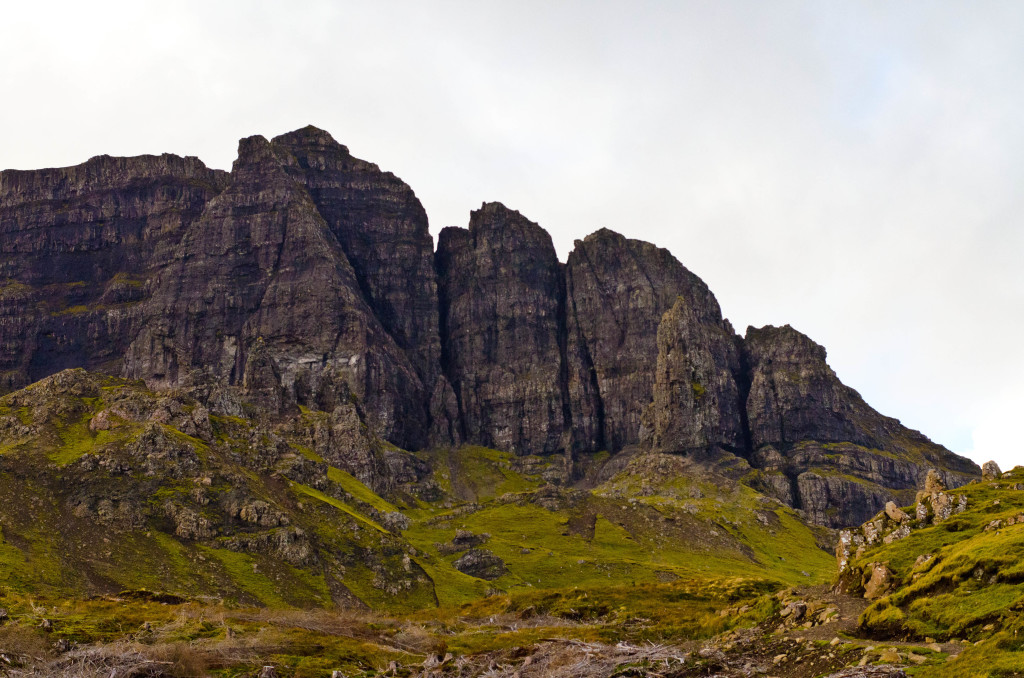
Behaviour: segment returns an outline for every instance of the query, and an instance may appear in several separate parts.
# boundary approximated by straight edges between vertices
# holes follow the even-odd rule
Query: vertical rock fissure
[[[747,348],[741,337],[736,336],[736,341],[740,367],[739,371],[735,376],[739,400],[739,411],[744,449],[744,454],[749,460],[753,455],[753,442],[747,407],[752,381],[752,372]]]
[[[803,509],[803,503],[799,487],[798,474],[793,472],[786,472],[786,476],[789,481],[791,490],[792,504],[792,508],[799,510]]]
[[[576,320],[574,324],[579,333],[579,343],[581,347],[584,360],[583,368],[586,372],[594,393],[596,422],[595,451],[606,450],[613,453],[619,451],[610,449],[610,442],[612,437],[606,427],[607,423],[604,404],[604,397],[600,386],[600,382],[590,348],[589,338],[585,335],[579,322],[579,315],[574,293],[576,284],[574,283],[568,286],[571,290],[573,315]],[[586,263],[586,267],[593,275],[595,284],[603,296],[608,296],[605,285],[600,275],[600,268],[595,266],[586,248],[577,246],[573,253],[579,253]],[[620,336],[624,336],[626,331],[620,319],[613,313],[611,319],[618,329]],[[572,279],[572,267],[567,265],[568,279]]]
[[[567,289],[564,264],[559,264],[558,286],[556,291],[557,297],[556,339],[559,353],[559,387],[562,409],[564,431],[569,433],[564,452],[568,455],[572,455],[574,444],[572,413],[569,392],[568,332],[567,311]]]
[[[593,395],[595,423],[594,449],[587,451],[594,452],[606,449],[605,422],[604,404],[596,371],[588,343],[582,335],[578,319],[578,313],[573,292],[574,288],[572,281],[572,269],[567,264],[565,268],[566,294],[566,324],[568,328],[568,314],[571,310],[574,321],[573,325],[580,335],[577,342],[580,352],[581,368],[590,384]],[[570,405],[570,419],[571,417],[571,403]]]
[[[461,390],[461,381],[456,378],[452,363],[448,316],[450,305],[447,287],[440,282],[445,279],[447,273],[444,269],[436,249],[434,253],[434,267],[438,282],[437,291],[438,315],[438,329],[440,341],[440,348],[439,359],[441,371],[451,386],[455,395],[458,417],[456,426],[462,440],[467,440],[467,432],[463,407],[463,398]]]

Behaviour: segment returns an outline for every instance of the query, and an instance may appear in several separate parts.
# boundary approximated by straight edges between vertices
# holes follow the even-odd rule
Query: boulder
[[[891,501],[886,503],[885,508],[886,515],[895,522],[903,523],[909,520],[909,516],[897,506],[894,502]]]
[[[940,492],[944,492],[947,488],[942,476],[937,469],[932,468],[928,470],[924,488],[925,493],[932,495],[936,494]]]
[[[453,564],[456,569],[471,576],[490,581],[497,579],[507,573],[507,569],[503,560],[488,550],[473,548],[456,560]]]
[[[872,563],[867,566],[866,574],[868,578],[864,585],[864,598],[870,600],[874,600],[883,596],[888,593],[893,584],[893,573],[885,563]]]
[[[991,460],[986,462],[982,466],[982,479],[986,481],[991,481],[999,479],[1002,475],[999,467],[996,462]]]

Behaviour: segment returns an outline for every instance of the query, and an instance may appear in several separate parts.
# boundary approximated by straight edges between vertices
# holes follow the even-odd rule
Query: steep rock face
[[[751,463],[772,475],[766,484],[776,488],[776,496],[804,510],[811,521],[836,527],[860,523],[884,508],[886,501],[913,499],[913,489],[922,485],[930,467],[940,469],[950,486],[958,486],[980,475],[977,465],[901,425],[899,421],[882,415],[867,405],[856,391],[842,384],[827,364],[825,349],[787,325],[783,327],[748,328],[744,348],[749,366],[750,390],[745,403],[752,445]],[[788,479],[789,487],[779,479],[779,475]]]
[[[146,307],[144,324],[126,356],[125,372],[155,385],[187,384],[207,380],[242,383],[254,398],[268,407],[294,401],[328,411],[354,396],[374,432],[410,449],[421,445],[425,436],[424,388],[414,367],[379,322],[363,298],[356,275],[337,240],[304,187],[285,170],[298,164],[291,152],[258,136],[241,141],[229,187],[209,205],[200,219],[187,230],[171,262],[158,276],[152,301]],[[273,385],[278,379],[285,393],[276,399]]]
[[[431,384],[439,371],[440,345],[438,330],[437,282],[434,267],[433,241],[429,232],[426,212],[410,187],[391,173],[381,171],[377,165],[353,157],[345,146],[339,144],[325,131],[310,126],[272,139],[275,145],[287,149],[298,163],[285,166],[287,173],[305,186],[318,210],[344,251],[355,272],[359,285],[380,323],[409,356],[425,384]]]
[[[581,357],[569,363],[569,392],[572,405],[574,437],[580,441],[593,440],[593,447],[615,451],[638,441],[644,407],[651,401],[658,353],[658,326],[664,313],[682,296],[690,303],[692,316],[702,323],[721,323],[721,311],[715,298],[700,279],[682,266],[667,250],[603,229],[576,243],[567,263],[568,355]]]
[[[976,466],[874,411],[827,367],[824,349],[789,327],[750,329],[745,340],[737,339],[708,288],[665,250],[602,229],[577,244],[566,265],[559,265],[548,233],[517,213],[492,203],[473,213],[469,229],[445,229],[434,255],[424,210],[406,183],[351,154],[324,131],[309,127],[270,140],[244,139],[232,174],[210,170],[192,157],[95,158],[75,168],[0,173],[0,389],[9,389],[71,366],[145,378],[152,387],[196,386],[207,391],[209,409],[233,416],[261,411],[290,416],[299,404],[332,422],[310,446],[378,489],[391,487],[390,476],[414,476],[416,470],[394,461],[381,438],[407,448],[475,443],[526,454],[617,451],[642,441],[648,450],[688,453],[720,446],[752,463],[763,488],[823,525],[850,525],[911,490],[930,466],[940,469],[951,487],[979,474]]]
[[[78,366],[116,371],[137,322],[139,306],[150,294],[148,282],[155,268],[168,259],[181,234],[198,218],[207,203],[227,186],[227,173],[206,168],[197,158],[166,155],[125,158],[98,156],[79,166],[55,169],[0,172],[0,280],[7,281],[0,289],[0,389],[7,390],[35,381],[67,367]]]
[[[536,224],[498,203],[488,203],[472,213],[469,229],[447,228],[440,232],[437,261],[446,371],[457,395],[466,441],[523,454],[550,453],[562,448],[565,418],[561,371],[560,317],[564,296],[562,272],[550,236]]]
[[[812,439],[827,442],[844,441],[877,448],[878,443],[885,434],[881,417],[867,406],[856,392],[841,383],[826,362],[825,349],[788,325],[780,327],[749,328],[745,339],[752,375],[747,407],[753,447]]]
[[[707,450],[719,445],[734,451],[745,451],[746,443],[741,413],[741,403],[737,380],[741,367],[734,332],[727,321],[712,323],[700,318],[687,298],[680,295],[672,307],[663,316],[657,332],[658,353],[653,388],[653,399],[645,415],[641,439],[649,438],[655,450],[667,452],[683,452]]]

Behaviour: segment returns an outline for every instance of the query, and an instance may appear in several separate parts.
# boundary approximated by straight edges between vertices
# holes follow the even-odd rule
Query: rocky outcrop
[[[928,468],[938,468],[951,488],[980,473],[976,466],[873,410],[828,367],[824,348],[789,327],[752,329],[738,338],[706,285],[664,249],[602,229],[577,242],[565,265],[559,263],[549,234],[523,215],[492,202],[471,214],[469,229],[445,228],[434,253],[425,212],[408,184],[353,155],[325,131],[308,127],[273,138],[244,138],[231,174],[208,169],[192,157],[97,158],[68,169],[0,173],[0,389],[10,389],[72,365],[142,379],[153,389],[186,388],[202,394],[203,408],[222,416],[262,415],[283,422],[318,411],[316,453],[382,492],[420,473],[393,455],[384,440],[405,449],[479,444],[525,455],[567,452],[564,480],[587,466],[585,454],[629,448],[688,454],[719,449],[755,467],[752,482],[821,525],[843,526],[867,520],[889,502],[908,503]],[[181,424],[209,440],[209,416]],[[98,413],[92,430],[107,431],[117,420]],[[270,446],[263,462],[277,458]]]
[[[325,444],[316,448],[330,454],[333,468],[315,460],[308,429],[252,411],[252,417],[216,416],[212,432],[209,411],[199,398],[209,398],[208,388],[151,392],[142,383],[76,370],[63,371],[0,399],[0,480],[7,495],[24,499],[2,506],[5,543],[45,545],[54,556],[49,565],[71,591],[112,593],[153,581],[180,592],[207,591],[252,604],[262,604],[259,594],[235,583],[236,572],[201,557],[173,570],[161,568],[169,553],[196,548],[244,553],[243,578],[273,576],[273,598],[329,605],[354,600],[343,579],[371,571],[410,595],[433,596],[432,585],[410,556],[411,548],[397,533],[410,525],[402,514],[378,510],[349,494],[354,481],[336,468],[358,470],[354,453]],[[343,431],[353,424],[340,413],[328,423]],[[302,583],[319,579],[328,585],[311,592]],[[323,412],[302,413],[315,421],[329,419]],[[380,598],[375,592],[361,589],[362,599]]]
[[[296,162],[285,164],[285,171],[305,186],[316,207],[343,250],[376,317],[400,347],[406,351],[425,384],[432,384],[439,369],[440,345],[438,330],[437,282],[434,267],[433,240],[429,232],[426,212],[410,187],[394,175],[380,170],[377,165],[354,157],[326,131],[308,126],[302,129],[273,138],[273,144],[287,150]]]
[[[580,356],[569,363],[568,390],[572,405],[572,422],[575,439],[589,442],[592,449],[615,451],[638,442],[644,409],[651,400],[658,360],[658,328],[663,314],[671,308],[679,297],[685,298],[696,321],[713,325],[721,322],[721,311],[715,298],[700,279],[682,266],[667,250],[602,229],[575,244],[566,265],[568,350],[570,356]]]
[[[692,304],[686,297],[680,296],[670,310],[663,315],[657,334],[658,353],[653,388],[653,399],[646,414],[641,439],[648,438],[655,449],[670,452],[692,452],[721,446],[733,451],[743,451],[746,446],[737,376],[740,372],[740,362],[733,331],[727,321],[709,322],[696,313]]]
[[[886,564],[882,563],[872,563],[867,567],[870,573],[864,585],[864,598],[871,600],[878,599],[889,592],[893,584],[893,574]]]
[[[860,582],[845,575],[852,558],[861,558],[867,548],[880,544],[889,544],[908,537],[914,530],[945,522],[953,515],[964,512],[968,507],[968,498],[963,492],[953,495],[948,492],[942,473],[935,469],[930,469],[926,476],[923,489],[917,493],[913,512],[909,514],[898,507],[895,502],[887,502],[883,510],[856,528],[841,530],[836,548],[837,564],[842,587],[852,591],[866,591],[865,598],[872,599],[878,597],[888,584],[892,573],[881,572],[882,564],[871,563],[865,568]]]
[[[462,573],[485,580],[492,581],[499,578],[508,572],[503,560],[491,552],[485,549],[472,548],[453,562],[454,567]]]
[[[198,219],[204,208],[227,184],[227,173],[206,168],[197,158],[166,155],[125,158],[98,156],[81,165],[65,168],[27,171],[7,170],[0,173],[0,280],[6,281],[0,287],[0,388],[8,391],[72,366],[103,369],[119,365],[137,321],[140,304],[150,296],[149,280],[155,268],[168,259],[185,230]]]
[[[171,261],[156,277],[141,329],[126,355],[124,372],[155,385],[180,385],[205,381],[243,383],[260,404],[281,410],[289,401],[329,411],[351,397],[361,403],[364,416],[374,432],[401,446],[416,448],[425,441],[425,393],[417,371],[363,298],[355,271],[303,185],[296,182],[285,169],[297,162],[288,150],[257,136],[241,141],[230,184],[185,233]],[[276,397],[274,382],[279,382],[285,393]]]
[[[563,449],[566,414],[562,384],[561,313],[564,303],[563,275],[550,237],[541,227],[499,203],[488,203],[472,213],[469,229],[445,228],[439,236],[437,256],[445,370],[457,396],[465,441],[511,451],[521,455],[550,453]]]
[[[746,401],[746,414],[750,433],[752,465],[789,479],[789,491],[777,492],[773,483],[764,488],[802,511],[815,523],[836,527],[859,524],[884,508],[887,501],[896,500],[904,505],[912,501],[915,489],[923,484],[930,468],[940,468],[945,482],[954,487],[977,477],[979,467],[868,406],[856,391],[842,384],[827,363],[825,349],[789,326],[749,328],[743,345],[750,386]]]
[[[807,440],[826,442],[848,442],[867,447],[879,448],[887,436],[885,421],[865,404],[858,394],[841,383],[826,362],[825,349],[788,325],[781,327],[748,328],[745,343],[751,374],[751,383],[746,405],[752,444],[755,449],[767,444],[777,445]]]

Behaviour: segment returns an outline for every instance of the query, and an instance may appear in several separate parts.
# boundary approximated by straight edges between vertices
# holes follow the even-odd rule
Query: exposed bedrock
[[[274,144],[288,150],[296,161],[285,166],[286,172],[306,187],[318,211],[339,243],[354,271],[359,285],[375,315],[400,348],[405,350],[424,383],[431,384],[439,370],[440,342],[438,331],[437,280],[434,267],[433,240],[429,232],[426,212],[410,187],[390,172],[382,172],[377,165],[353,157],[346,147],[336,142],[327,132],[310,126],[272,139]]]
[[[869,407],[856,391],[842,384],[827,363],[825,349],[789,326],[748,328],[744,346],[751,387],[746,402],[752,448],[751,463],[769,474],[766,484],[783,500],[806,511],[809,518],[821,524],[840,526],[858,524],[883,509],[887,500],[911,502],[915,488],[922,485],[930,468],[940,469],[950,487],[958,486],[980,475],[977,465]]]
[[[266,382],[279,378],[283,391],[278,410],[292,402],[330,411],[340,402],[355,398],[373,432],[397,444],[415,449],[425,442],[427,422],[426,393],[415,366],[378,320],[363,295],[354,269],[302,183],[285,170],[298,162],[289,150],[257,136],[242,140],[229,185],[184,234],[170,264],[157,275],[142,327],[126,355],[124,372],[155,385],[182,385],[208,379],[241,385],[269,407],[275,402]],[[257,371],[247,367],[254,354],[260,363]]]
[[[0,390],[11,390],[71,366],[141,378],[153,389],[191,387],[208,394],[204,405],[225,415],[253,408],[274,418],[291,418],[302,406],[333,423],[317,454],[344,463],[374,487],[388,488],[393,444],[409,450],[474,443],[527,455],[565,452],[570,462],[603,450],[614,454],[627,447],[693,455],[726,450],[760,488],[824,525],[851,525],[908,496],[934,466],[951,487],[981,475],[977,466],[872,409],[829,368],[823,347],[788,326],[751,329],[738,338],[707,286],[664,249],[602,229],[577,242],[563,265],[546,230],[517,212],[490,202],[471,214],[468,228],[444,228],[434,252],[425,211],[411,188],[394,175],[356,157],[324,131],[308,127],[280,136],[243,138],[231,173],[208,169],[198,159],[173,156],[98,157],[72,168],[0,172]]]
[[[472,213],[468,229],[446,227],[439,236],[437,258],[441,320],[444,338],[443,364],[458,401],[465,441],[515,452],[520,455],[551,453],[565,448],[566,415],[560,331],[563,326],[564,278],[550,236],[534,222],[498,203],[488,203]]]
[[[697,452],[711,450],[719,446],[734,451],[746,452],[746,443],[741,413],[742,406],[737,378],[741,367],[735,336],[728,322],[700,316],[686,297],[680,296],[672,307],[663,316],[657,332],[658,351],[653,388],[653,399],[645,414],[641,439],[651,444],[655,450],[666,452]]]
[[[667,250],[602,229],[577,242],[567,261],[567,332],[570,355],[578,355],[582,359],[570,363],[569,390],[573,405],[573,425],[578,439],[591,441],[595,447],[614,451],[638,442],[643,412],[652,397],[658,354],[658,328],[663,314],[675,304],[678,297],[685,298],[697,323],[721,323],[720,307],[704,282],[681,265]]]
[[[228,173],[207,168],[196,158],[164,155],[123,158],[99,156],[75,167],[26,171],[10,170],[0,172],[0,389],[11,390],[72,366],[116,371],[138,320],[140,305],[150,294],[148,282],[155,267],[168,260],[185,230],[199,217],[208,202],[227,186]]]

